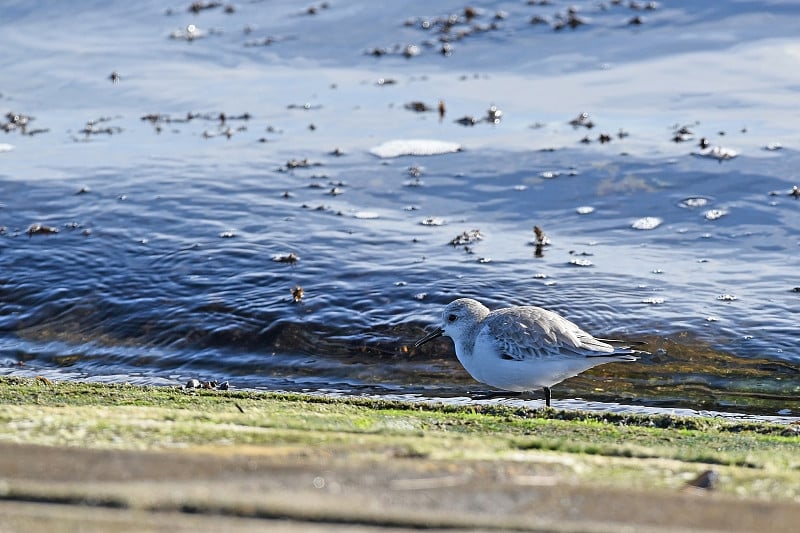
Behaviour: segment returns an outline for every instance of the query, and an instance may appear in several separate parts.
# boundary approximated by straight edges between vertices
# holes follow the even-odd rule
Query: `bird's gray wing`
[[[615,349],[610,345],[596,339],[565,318],[551,311],[533,306],[526,306],[499,310],[491,313],[483,320],[484,328],[481,333],[488,335],[503,357],[518,360],[558,356],[562,357],[567,356],[582,357],[612,353]]]

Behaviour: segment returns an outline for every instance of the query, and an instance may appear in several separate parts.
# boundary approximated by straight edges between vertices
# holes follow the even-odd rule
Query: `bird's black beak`
[[[425,336],[414,343],[414,348],[417,348],[426,343],[434,339],[443,335],[444,331],[442,328],[438,328],[433,331]]]

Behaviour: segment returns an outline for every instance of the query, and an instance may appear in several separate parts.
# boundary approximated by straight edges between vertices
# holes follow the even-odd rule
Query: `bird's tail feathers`
[[[645,346],[647,343],[643,341],[637,341],[614,339],[596,338],[596,339],[616,347],[623,349],[629,348],[632,346]]]
[[[611,353],[602,353],[587,355],[590,358],[613,358],[619,361],[638,361],[642,355],[650,355],[650,352],[631,349],[627,347],[621,347],[621,348]]]
[[[648,344],[642,341],[629,340],[609,339],[599,338],[597,339],[612,346],[615,350],[611,353],[603,353],[590,356],[593,357],[599,357],[606,356],[610,357],[625,356],[630,356],[630,359],[626,358],[620,360],[638,360],[640,355],[650,355],[650,352],[637,348]]]

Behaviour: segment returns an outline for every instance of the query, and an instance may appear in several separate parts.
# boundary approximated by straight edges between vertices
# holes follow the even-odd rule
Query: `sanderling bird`
[[[442,335],[451,337],[454,343],[457,358],[471,376],[478,381],[502,390],[521,392],[543,389],[546,405],[550,406],[551,394],[550,387],[564,380],[599,365],[612,362],[629,362],[638,360],[637,354],[648,354],[632,348],[623,341],[596,338],[557,313],[536,306],[517,306],[491,311],[475,299],[463,298],[452,301],[443,309],[441,326],[415,343],[415,348]]]

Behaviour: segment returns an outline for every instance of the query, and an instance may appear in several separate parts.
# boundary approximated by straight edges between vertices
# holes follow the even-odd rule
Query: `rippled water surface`
[[[740,412],[791,417],[800,414],[799,262],[800,199],[790,193],[800,182],[798,75],[800,7],[791,2],[665,2],[652,3],[526,2],[462,3],[266,2],[174,4],[168,9],[160,2],[5,2],[0,9],[1,122],[0,147],[0,373],[162,384],[217,379],[238,387],[459,398],[488,391],[463,372],[447,339],[415,351],[409,347],[437,319],[442,305],[459,296],[476,297],[491,307],[532,303],[557,310],[595,334],[645,341],[653,354],[637,364],[606,366],[554,387],[554,397],[598,404]],[[442,155],[379,157],[369,151],[391,140],[427,139],[459,144],[462,150]],[[543,229],[550,244],[536,249],[533,226]]]

